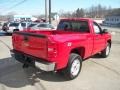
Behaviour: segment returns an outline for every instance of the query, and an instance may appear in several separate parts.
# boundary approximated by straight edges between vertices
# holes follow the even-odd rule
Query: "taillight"
[[[15,35],[13,33],[12,38],[12,42],[13,48],[16,40],[15,39]]]
[[[57,56],[57,44],[53,42],[48,42],[48,58],[53,58]]]
[[[16,37],[13,33],[12,38],[13,42],[15,42],[16,41]]]

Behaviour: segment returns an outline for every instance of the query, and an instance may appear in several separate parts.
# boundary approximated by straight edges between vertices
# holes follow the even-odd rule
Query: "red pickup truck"
[[[81,70],[83,60],[88,58],[98,53],[104,58],[108,56],[110,52],[111,44],[111,36],[107,31],[106,29],[102,29],[95,21],[87,18],[81,18],[77,19],[73,18],[75,19],[61,19],[61,20],[58,25],[57,30],[50,30],[34,30],[22,31],[14,32],[12,36],[13,48],[13,50],[12,50],[16,59],[17,60],[23,63],[23,67],[27,67],[31,65],[36,67],[42,70],[47,71],[56,71],[64,73],[65,76],[70,79],[73,79],[77,77]]]

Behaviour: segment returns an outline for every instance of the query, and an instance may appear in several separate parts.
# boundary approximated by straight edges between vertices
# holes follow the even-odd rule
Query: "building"
[[[103,23],[104,19],[102,18],[93,18],[94,21],[101,25]]]
[[[60,18],[58,14],[56,13],[51,13],[51,18],[54,20],[59,20]]]
[[[110,15],[112,16],[107,16],[105,17],[105,21],[103,23],[104,25],[111,26],[119,26],[120,28],[120,15],[112,15],[114,16]]]
[[[13,18],[14,21],[34,21],[38,19],[36,18],[31,15],[14,15]]]

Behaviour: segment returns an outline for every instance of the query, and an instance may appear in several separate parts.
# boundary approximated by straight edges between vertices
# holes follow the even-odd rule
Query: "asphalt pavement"
[[[47,73],[31,67],[27,68],[29,69],[24,69],[22,68],[22,64],[18,62],[13,58],[11,57],[10,50],[12,47],[11,37],[9,34],[9,36],[2,32],[2,34],[0,31],[0,90],[120,90],[120,34],[115,32],[113,34],[114,28],[112,32],[113,40],[110,56],[107,58],[100,58],[99,56],[95,56],[88,59],[84,61],[82,66],[82,70],[80,74],[76,79],[69,81],[67,80],[63,77],[61,75],[57,74],[51,72]]]

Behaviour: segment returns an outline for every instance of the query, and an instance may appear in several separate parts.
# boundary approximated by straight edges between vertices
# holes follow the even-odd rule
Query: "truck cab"
[[[101,28],[94,20],[87,18],[74,18],[72,19],[62,19],[58,25],[57,30],[48,30],[50,31],[44,30],[39,30],[41,31],[36,30],[18,31],[13,33],[12,37],[13,47],[13,52],[16,59],[17,60],[23,63],[23,66],[30,66],[32,65],[36,67],[45,71],[55,71],[64,73],[65,76],[67,76],[67,78],[72,79],[76,78],[79,74],[81,70],[82,65],[82,61],[98,53],[100,53],[101,57],[106,57],[109,55],[111,46],[111,36],[106,30]]]

